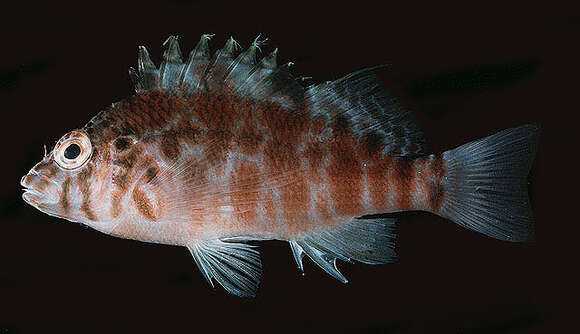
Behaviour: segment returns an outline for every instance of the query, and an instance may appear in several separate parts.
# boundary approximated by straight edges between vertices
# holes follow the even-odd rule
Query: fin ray
[[[348,262],[356,261],[367,264],[376,264],[389,263],[395,261],[397,257],[394,242],[396,238],[395,219],[391,218],[356,218],[342,226],[334,228],[310,233],[300,239],[290,241],[291,248],[299,269],[303,270],[302,259],[305,254],[325,271],[335,278],[344,283],[349,282],[336,267],[336,260],[339,259]]]
[[[144,46],[138,46],[138,77],[137,84],[135,88],[137,92],[144,90],[154,89],[158,87],[159,83],[159,72],[150,58],[149,52],[147,50]]]
[[[444,179],[445,197],[439,214],[465,227],[498,239],[509,241],[528,241],[534,238],[533,216],[528,197],[527,176],[534,158],[539,136],[539,128],[534,125],[526,125],[505,130],[485,138],[471,142],[444,153],[448,173]]]
[[[241,52],[231,65],[226,74],[224,80],[226,85],[230,87],[234,91],[250,76],[254,69],[256,64],[256,54],[259,47],[265,41],[260,41],[258,36],[250,46],[245,51]]]
[[[337,80],[308,87],[305,94],[306,103],[310,106],[314,115],[322,115],[327,117],[329,122],[341,116],[345,117],[349,120],[352,130],[360,141],[367,134],[372,133],[380,137],[384,155],[414,157],[425,154],[425,143],[422,135],[409,113],[398,100],[386,91],[376,73],[385,66],[377,66],[360,70],[347,75]],[[329,114],[331,110],[335,110],[334,114]]]
[[[183,68],[180,76],[183,87],[186,93],[191,93],[194,91],[199,89],[203,84],[204,78],[209,67],[211,54],[209,47],[209,40],[215,35],[209,34],[203,34],[195,48],[190,53],[187,63]]]
[[[262,271],[259,253],[254,246],[243,243],[225,241],[218,239],[213,240],[204,240],[198,241],[187,247],[192,255],[202,274],[212,287],[214,287],[213,280],[219,283],[228,292],[241,297],[254,297],[259,286],[260,277]]]
[[[304,271],[303,266],[304,249],[295,241],[289,241],[289,242],[293,256],[296,262],[298,267],[302,272]]]
[[[161,89],[165,89],[168,90],[178,88],[180,80],[180,75],[182,71],[183,65],[182,57],[177,36],[170,36],[164,43],[167,47],[162,58],[164,59],[160,66],[159,72],[160,74],[160,81]]]

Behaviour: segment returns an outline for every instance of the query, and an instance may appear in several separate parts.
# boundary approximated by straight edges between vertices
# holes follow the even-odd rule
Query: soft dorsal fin
[[[202,274],[210,284],[214,288],[213,279],[223,286],[226,291],[235,295],[243,297],[254,297],[258,289],[262,270],[259,253],[254,246],[239,242],[232,242],[219,239],[201,240],[187,246],[192,255]]]
[[[376,264],[389,263],[395,261],[397,257],[394,242],[396,238],[395,219],[391,218],[369,219],[356,218],[342,226],[310,233],[300,239],[289,241],[295,259],[300,270],[303,270],[302,258],[306,255],[310,258],[320,267],[333,277],[344,283],[349,282],[340,272],[335,265],[337,259],[349,262],[353,260],[367,264]]]
[[[330,124],[340,117],[346,117],[353,131],[360,139],[366,135],[371,134],[381,141],[377,145],[382,146],[384,154],[392,156],[406,156],[413,157],[425,154],[424,141],[423,136],[414,122],[409,112],[390,94],[385,90],[376,73],[383,65],[354,72],[334,81],[311,86],[305,91],[305,103],[310,106],[313,113],[326,116]]]

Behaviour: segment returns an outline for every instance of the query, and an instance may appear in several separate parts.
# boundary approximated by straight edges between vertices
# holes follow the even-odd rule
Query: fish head
[[[107,185],[93,171],[98,169],[102,154],[97,154],[96,149],[86,132],[82,130],[73,130],[64,135],[49,153],[45,151],[44,157],[26,175],[21,178],[21,184],[24,189],[22,196],[24,201],[44,213],[74,222],[82,222],[95,217],[94,212],[101,211],[88,194],[90,189],[107,189]],[[92,213],[87,216],[88,209]]]

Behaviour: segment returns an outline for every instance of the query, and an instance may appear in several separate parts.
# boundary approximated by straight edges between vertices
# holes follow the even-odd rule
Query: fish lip
[[[44,175],[38,173],[34,171],[30,171],[30,172],[22,177],[20,183],[23,188],[22,199],[27,203],[33,206],[38,208],[41,206],[50,205],[58,202],[54,200],[53,201],[49,200],[53,197],[46,191],[42,191],[35,189],[35,185],[38,184],[38,180],[44,180],[50,183],[54,189],[54,193],[53,195],[57,195],[58,199],[61,195],[61,191],[54,181]],[[37,178],[33,181],[25,182],[25,179],[30,176]]]
[[[43,194],[36,190],[31,188],[24,188],[23,191],[22,197],[25,202],[33,206],[38,207],[38,206],[43,198]]]
[[[38,173],[33,170],[31,170],[21,178],[20,183],[21,186],[27,189],[30,189],[29,186],[25,181],[27,177],[32,176],[38,177],[39,176]]]

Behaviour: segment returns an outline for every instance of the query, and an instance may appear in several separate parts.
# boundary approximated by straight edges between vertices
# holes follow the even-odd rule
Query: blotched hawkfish
[[[277,65],[277,50],[257,60],[262,41],[256,39],[248,49],[237,54],[239,46],[231,37],[222,49],[211,55],[208,43],[212,35],[204,35],[184,63],[176,36],[169,37],[160,67],[154,65],[145,47],[139,47],[138,70],[129,69],[136,94],[103,110],[82,127],[65,134],[21,180],[24,200],[44,213],[89,226],[104,233],[125,238],[187,247],[208,283],[219,282],[228,292],[241,296],[254,296],[258,288],[262,266],[257,249],[246,241],[273,239],[288,241],[300,270],[304,254],[337,280],[348,282],[336,267],[336,259],[373,264],[395,261],[396,219],[376,214],[412,210],[428,211],[491,237],[511,241],[525,241],[534,237],[533,220],[527,193],[527,180],[540,132],[534,124],[506,130],[442,153],[427,155],[423,138],[406,109],[383,89],[376,75],[378,68],[365,69],[331,82],[304,87],[289,72],[290,63]]]

